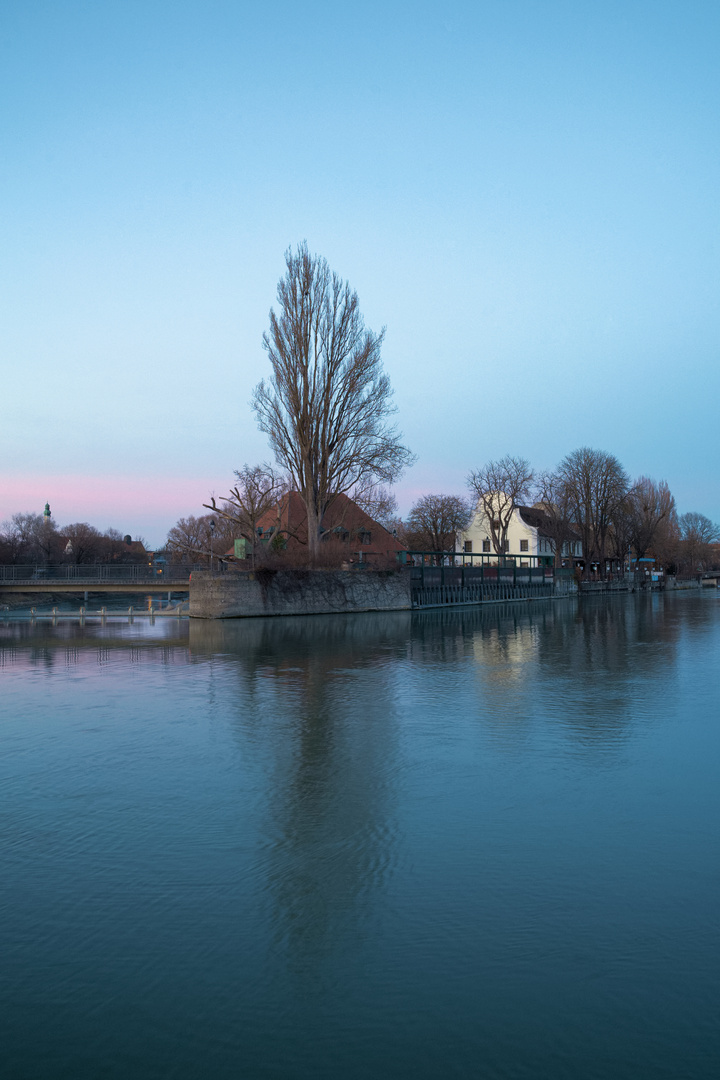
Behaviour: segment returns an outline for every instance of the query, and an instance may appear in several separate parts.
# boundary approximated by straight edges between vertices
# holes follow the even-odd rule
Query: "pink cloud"
[[[87,521],[99,528],[114,527],[132,534],[142,534],[155,545],[161,544],[170,527],[181,517],[206,513],[202,506],[213,490],[221,494],[221,486],[205,478],[152,477],[148,476],[43,474],[44,476],[0,477],[0,522],[19,512],[42,513],[45,503],[49,501],[53,518],[60,524],[78,521]]]

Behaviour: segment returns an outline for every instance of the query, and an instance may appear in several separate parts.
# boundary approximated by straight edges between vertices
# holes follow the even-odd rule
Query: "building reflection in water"
[[[416,676],[430,694],[435,671],[453,668],[457,676],[452,692],[488,733],[511,746],[540,724],[546,730],[555,724],[579,746],[613,749],[636,718],[652,714],[658,696],[668,692],[663,679],[673,668],[678,638],[690,612],[682,598],[644,594],[628,596],[593,597],[579,601],[547,601],[417,613],[414,617],[409,654],[416,663]]]

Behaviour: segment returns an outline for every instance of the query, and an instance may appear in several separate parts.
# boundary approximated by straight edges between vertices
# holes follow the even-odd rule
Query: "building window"
[[[464,552],[469,553],[473,552],[472,551],[472,540],[468,540],[464,541]]]
[[[489,539],[485,539],[482,543],[482,549],[484,553],[489,553],[491,550],[491,543]]]
[[[520,552],[529,552],[529,541],[526,539],[520,539]]]

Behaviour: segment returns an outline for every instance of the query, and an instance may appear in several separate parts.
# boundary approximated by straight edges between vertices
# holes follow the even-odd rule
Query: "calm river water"
[[[0,877],[0,1068],[7,1079],[190,1078],[308,1080],[351,1078],[546,1078],[550,1080],[715,1078],[720,1075],[720,802],[720,597],[715,593],[596,598],[477,609],[209,623],[162,619],[89,621],[0,619],[3,868]]]

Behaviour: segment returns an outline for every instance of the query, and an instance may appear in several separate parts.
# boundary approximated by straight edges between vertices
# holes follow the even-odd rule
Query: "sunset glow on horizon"
[[[49,502],[53,519],[60,525],[85,521],[102,530],[112,527],[135,537],[142,535],[152,548],[160,547],[164,542],[170,525],[180,518],[207,513],[201,503],[208,501],[211,490],[204,480],[166,477],[161,480],[150,477],[90,475],[50,475],[44,477],[32,476],[22,480],[3,477],[0,481],[0,521],[7,520],[15,513],[42,513],[45,503]],[[223,490],[218,485],[217,493],[223,495]]]

